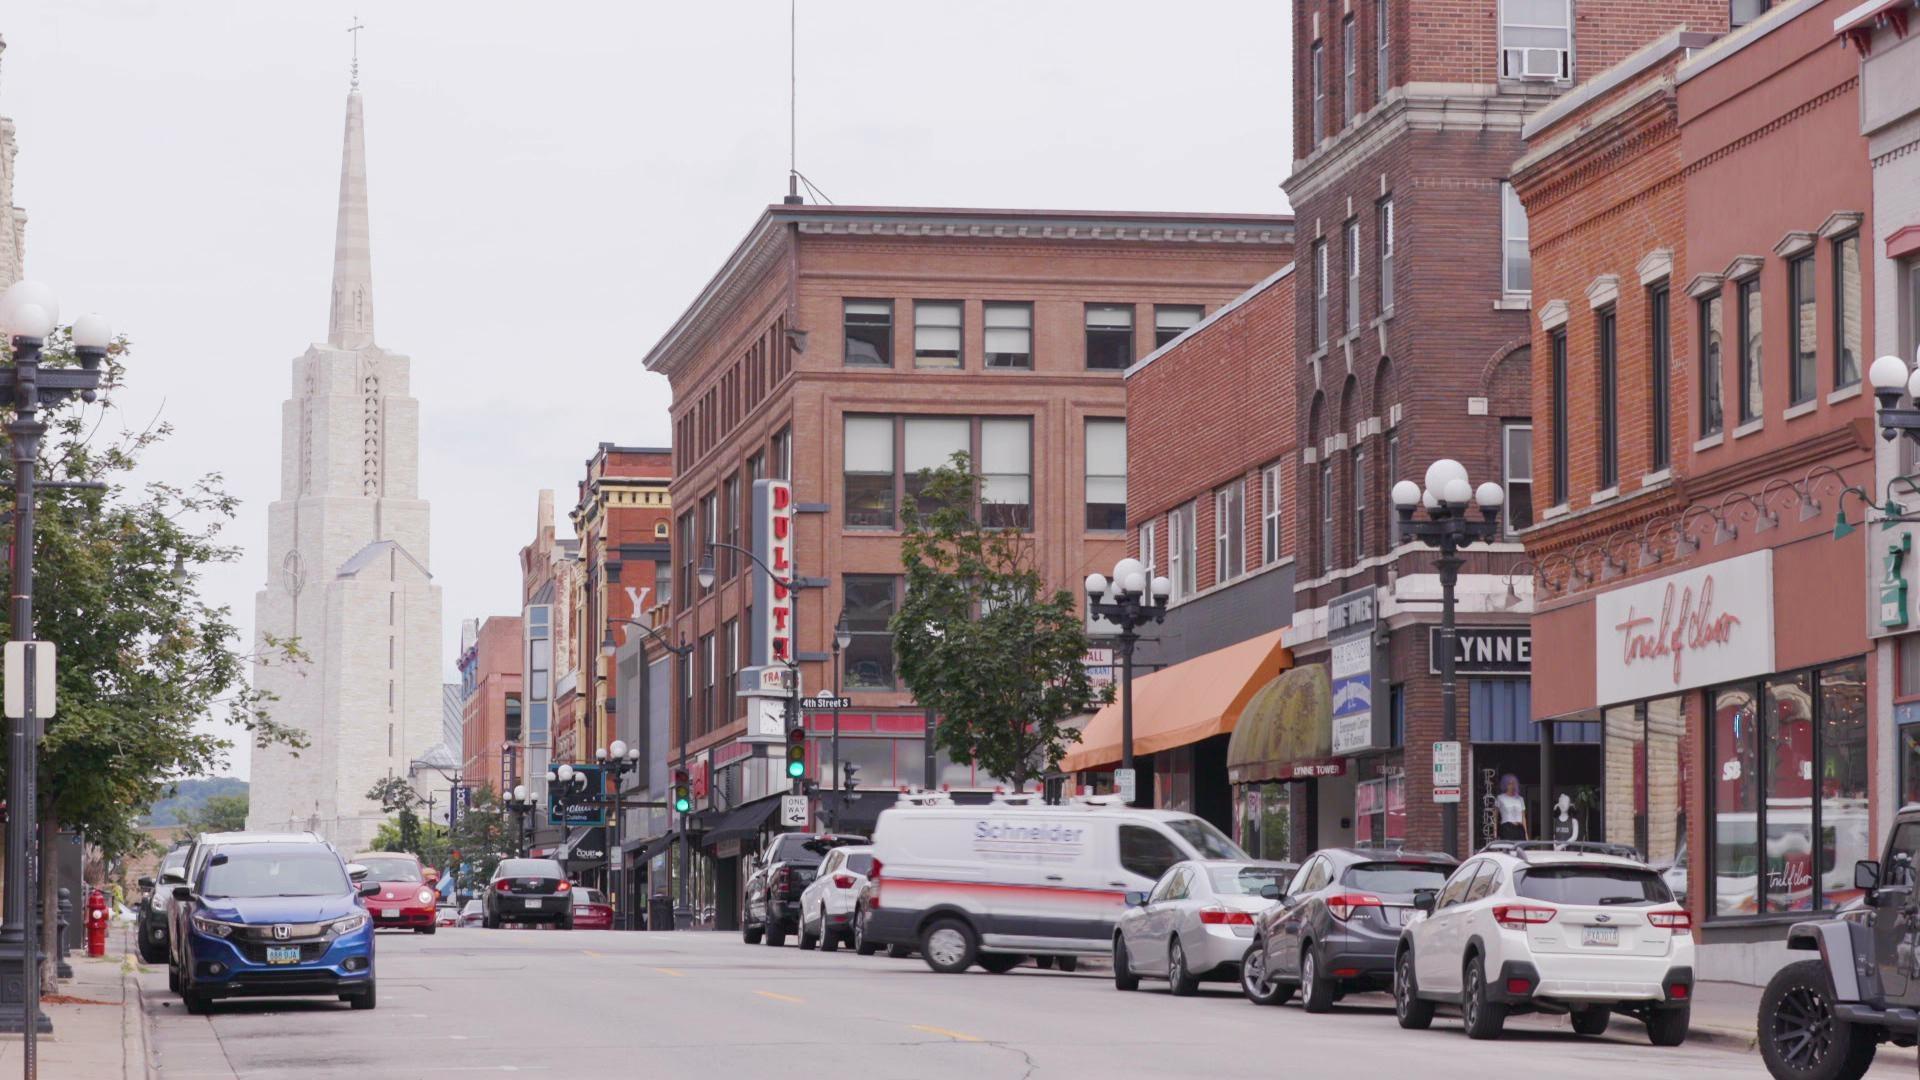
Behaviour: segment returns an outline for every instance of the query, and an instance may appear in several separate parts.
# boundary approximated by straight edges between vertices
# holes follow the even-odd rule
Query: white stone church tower
[[[278,696],[268,707],[275,718],[305,732],[310,745],[296,754],[282,746],[252,750],[250,829],[314,829],[350,854],[368,843],[386,815],[365,795],[379,779],[399,775],[441,738],[443,705],[440,646],[441,595],[429,572],[429,505],[418,493],[418,402],[409,395],[409,360],[375,345],[362,102],[356,78],[347,105],[328,338],[294,361],[291,398],[282,406],[281,493],[269,509],[269,580],[256,599],[256,631],[263,656],[271,653],[267,638],[294,641],[307,658],[299,663],[270,662],[256,667],[255,686]]]

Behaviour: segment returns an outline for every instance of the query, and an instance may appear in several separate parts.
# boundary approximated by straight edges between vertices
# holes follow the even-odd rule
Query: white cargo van
[[[1009,971],[1025,956],[1066,957],[1107,955],[1127,893],[1149,890],[1169,867],[1183,859],[1248,858],[1243,851],[1215,827],[1190,813],[1126,808],[1114,797],[1079,798],[1063,805],[1044,805],[1034,796],[1003,796],[986,805],[956,805],[942,795],[902,795],[897,805],[881,812],[872,839],[874,865],[867,909],[856,913],[869,944],[917,948],[934,971],[955,974],[977,963],[989,971]]]

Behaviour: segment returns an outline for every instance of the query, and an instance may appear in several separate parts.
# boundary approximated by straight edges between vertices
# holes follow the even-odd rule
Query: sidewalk
[[[127,927],[116,925],[110,934],[107,956],[89,959],[81,949],[71,953],[70,961],[75,977],[60,982],[58,996],[43,1000],[42,1009],[53,1024],[53,1033],[37,1038],[38,1074],[47,1080],[144,1080],[149,1075],[145,1020],[134,980],[133,958],[125,953],[132,943]],[[23,1039],[18,1036],[0,1037],[0,1075],[18,1075],[23,1065]]]

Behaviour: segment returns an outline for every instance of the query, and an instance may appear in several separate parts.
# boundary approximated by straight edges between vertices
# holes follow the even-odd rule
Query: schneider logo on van
[[[988,859],[1046,861],[1074,859],[1078,855],[1086,835],[1085,827],[1056,823],[1017,823],[982,820],[975,823],[973,848],[977,855]]]

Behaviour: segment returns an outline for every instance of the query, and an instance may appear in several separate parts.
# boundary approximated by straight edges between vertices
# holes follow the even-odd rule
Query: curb
[[[1753,1052],[1757,1050],[1758,1033],[1753,1030],[1729,1025],[1724,1026],[1694,1022],[1689,1025],[1688,1043],[1699,1041],[1712,1044],[1717,1048],[1742,1052]]]
[[[122,1032],[123,1043],[122,1076],[129,1079],[137,1077],[147,1080],[159,1076],[153,1055],[149,1021],[139,978],[140,968],[136,952],[124,951],[121,956],[121,978],[123,999]],[[127,945],[124,932],[121,943]]]

